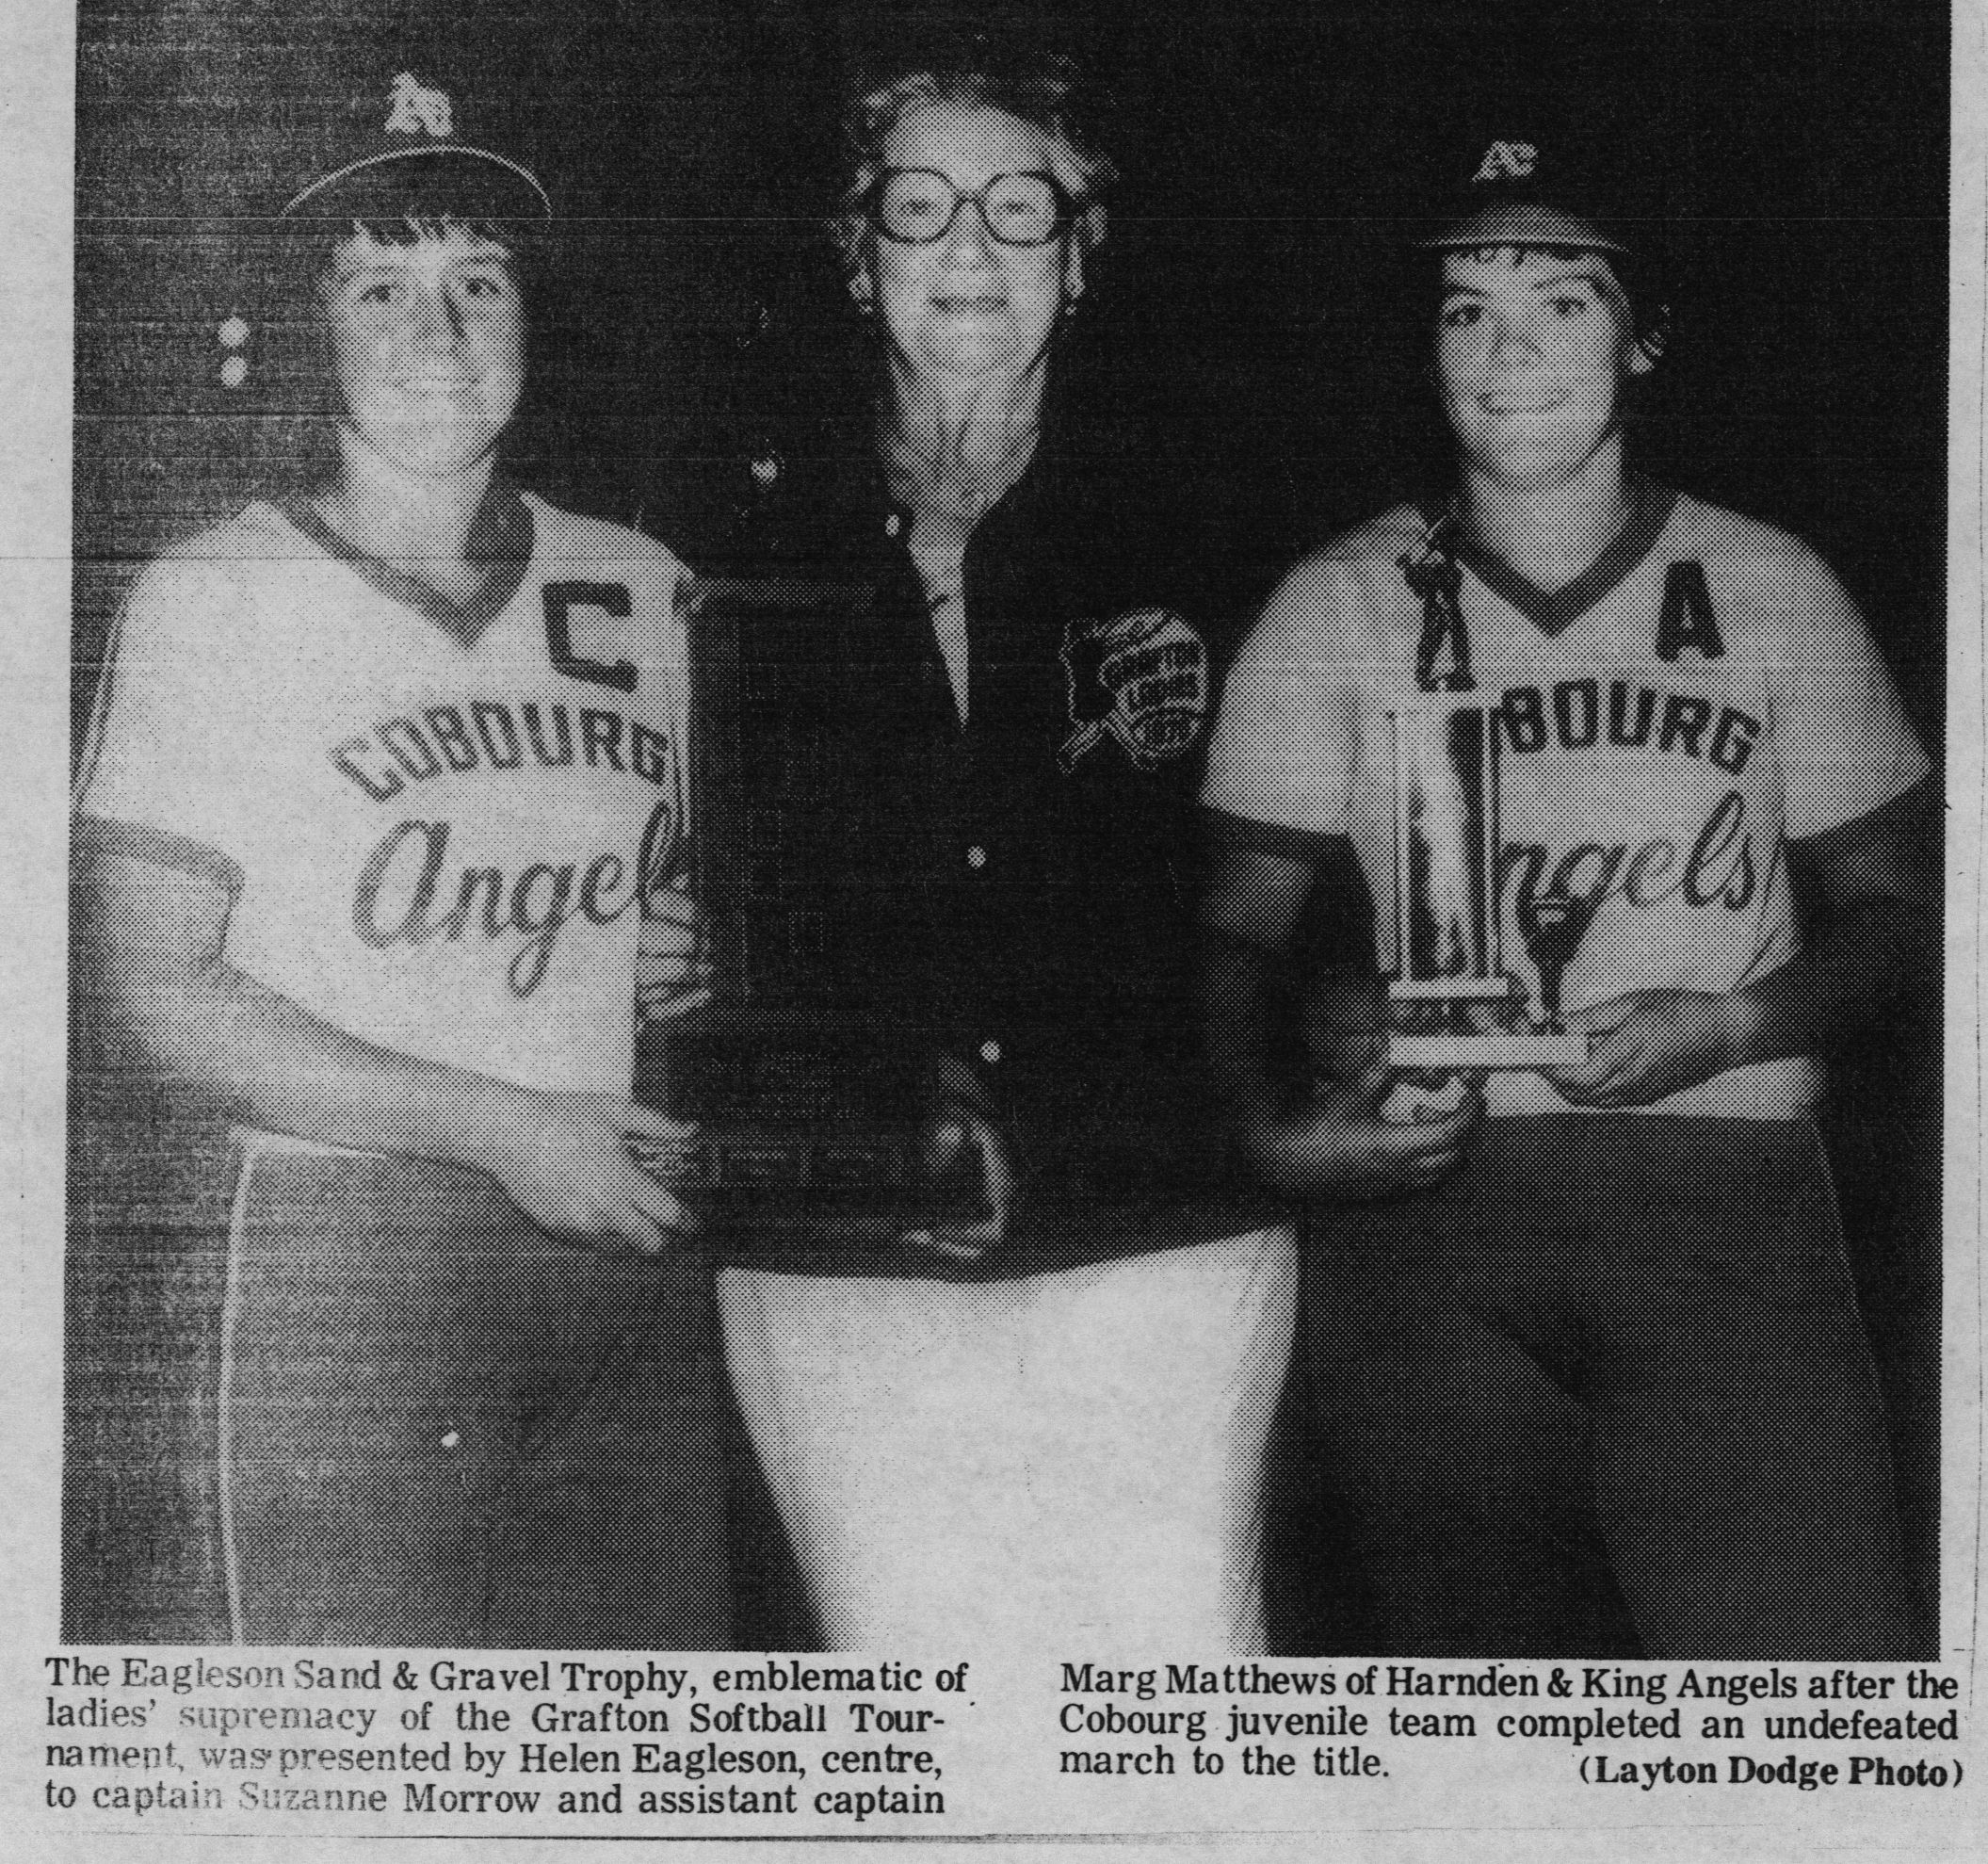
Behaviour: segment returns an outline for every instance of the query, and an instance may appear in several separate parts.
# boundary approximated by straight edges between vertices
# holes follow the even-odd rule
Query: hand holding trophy
[[[1391,713],[1394,786],[1394,975],[1387,1058],[1391,1068],[1453,1078],[1445,1090],[1452,1101],[1463,1094],[1457,1072],[1578,1066],[1588,1057],[1589,1037],[1560,1024],[1560,981],[1594,916],[1596,901],[1560,892],[1525,897],[1519,907],[1519,927],[1541,980],[1538,1004],[1527,1006],[1519,981],[1504,971],[1501,948],[1502,840],[1498,819],[1499,720],[1496,707],[1476,699],[1453,552],[1454,520],[1447,517],[1431,527],[1419,558],[1400,559],[1405,577],[1425,602],[1424,640],[1417,659],[1417,692]],[[1389,1096],[1389,1118],[1408,1118],[1444,1103],[1413,1087]]]

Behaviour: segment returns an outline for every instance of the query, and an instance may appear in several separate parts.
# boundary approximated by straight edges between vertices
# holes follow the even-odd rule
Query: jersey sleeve
[[[256,790],[254,771],[242,768],[240,717],[230,715],[245,703],[231,638],[236,604],[223,567],[199,559],[168,557],[153,562],[133,588],[115,626],[73,801],[79,833],[93,841],[194,872],[238,894],[242,883],[241,851],[230,827]]]
[[[1302,565],[1274,596],[1229,671],[1210,746],[1202,800],[1219,835],[1304,859],[1325,839],[1348,835],[1356,746],[1355,670],[1347,648],[1350,593],[1329,565]]]
[[[1790,561],[1777,574],[1782,592],[1770,635],[1768,675],[1776,749],[1784,773],[1786,832],[1792,840],[1810,837],[1868,815],[1925,777],[1931,768],[1861,613],[1830,568],[1808,547],[1789,539]]]

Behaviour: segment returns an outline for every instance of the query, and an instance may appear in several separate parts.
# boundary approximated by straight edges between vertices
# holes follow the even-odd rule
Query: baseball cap
[[[1430,254],[1485,247],[1562,247],[1603,254],[1624,293],[1637,339],[1653,361],[1670,347],[1677,259],[1672,246],[1667,175],[1640,139],[1617,129],[1607,137],[1585,138],[1564,128],[1536,129],[1523,120],[1504,122],[1458,145],[1466,157],[1445,162],[1434,197],[1428,201],[1404,251]]]
[[[320,173],[283,205],[278,218],[290,221],[323,219],[341,222],[404,218],[411,203],[447,203],[447,211],[461,219],[481,220],[550,220],[551,200],[530,169],[481,144],[469,131],[457,99],[412,71],[403,70],[371,93],[355,97],[339,109],[320,136]]]
[[[1412,242],[1420,249],[1438,251],[1497,245],[1552,245],[1632,256],[1654,256],[1663,220],[1659,184],[1652,172],[1624,151],[1582,146],[1567,137],[1551,138],[1519,124],[1474,142],[1468,169],[1446,177],[1444,197],[1430,203],[1434,210]]]

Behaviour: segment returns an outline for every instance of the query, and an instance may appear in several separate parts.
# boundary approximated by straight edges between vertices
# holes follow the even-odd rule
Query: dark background
[[[1929,737],[1938,737],[1943,681],[1948,17],[1943,6],[1817,0],[1656,0],[1644,7],[1397,4],[949,9],[1027,24],[1091,56],[1117,103],[1107,131],[1124,172],[1095,291],[1068,357],[1068,372],[1155,414],[1252,561],[1272,562],[1301,538],[1366,515],[1438,455],[1389,236],[1423,202],[1428,177],[1507,125],[1554,116],[1621,143],[1662,181],[1681,271],[1676,343],[1637,438],[1644,463],[1699,494],[1784,524],[1818,543],[1863,603]],[[346,151],[325,132],[329,101],[362,97],[380,122],[391,74],[410,67],[455,92],[461,125],[540,169],[564,216],[545,346],[519,447],[527,472],[594,507],[633,515],[693,553],[746,450],[840,383],[850,330],[816,217],[831,192],[837,89],[851,62],[949,18],[946,8],[769,0],[662,7],[631,0],[496,0],[465,30],[437,26],[460,9],[367,0],[157,0],[85,3],[78,64],[77,554],[85,562],[141,560],[170,531],[232,511],[267,464],[297,450],[264,373],[234,394],[220,387],[218,323],[234,309],[258,321],[262,219]]]
[[[1368,513],[1435,469],[1442,454],[1390,239],[1460,147],[1556,118],[1616,139],[1663,185],[1680,268],[1676,339],[1632,441],[1657,476],[1798,531],[1823,550],[1862,604],[1929,743],[1940,743],[1945,672],[1948,10],[1921,0],[1650,0],[1639,7],[1395,0],[1395,4],[934,8],[774,0],[662,7],[638,0],[503,0],[473,9],[359,0],[131,0],[81,6],[77,127],[76,708],[87,713],[110,612],[135,567],[174,532],[224,515],[299,449],[312,417],[267,273],[267,219],[301,184],[345,157],[324,128],[331,104],[361,96],[383,122],[388,81],[409,68],[457,96],[461,127],[539,168],[562,212],[534,387],[515,446],[520,473],[561,500],[646,525],[694,561],[717,548],[752,484],[743,466],[849,390],[852,332],[818,222],[832,175],[836,93],[852,62],[951,19],[1018,24],[1091,57],[1116,99],[1107,138],[1123,170],[1100,277],[1062,366],[1091,392],[1142,411],[1201,489],[1211,534],[1233,555],[1238,617],[1303,542]],[[1922,1580],[1936,1548],[1939,1135],[1933,1013],[1841,1072],[1827,1117],[1856,1262],[1885,1378]],[[217,325],[234,311],[255,323],[249,387],[223,389]]]

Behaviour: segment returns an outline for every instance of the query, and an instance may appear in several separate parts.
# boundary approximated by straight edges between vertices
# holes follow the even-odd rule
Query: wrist
[[[1298,1175],[1290,1121],[1268,1104],[1251,1108],[1237,1117],[1234,1124],[1237,1145],[1250,1171],[1262,1181],[1280,1189],[1293,1189]]]
[[[501,1176],[503,1166],[522,1143],[535,1143],[541,1122],[533,1116],[528,1091],[496,1079],[479,1079],[461,1099],[449,1147],[456,1160]]]
[[[1718,1000],[1721,1032],[1720,1053],[1721,1068],[1738,1067],[1762,1058],[1762,1040],[1768,1018],[1768,1007],[1748,990],[1729,992]]]

